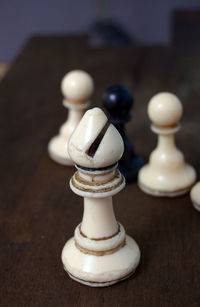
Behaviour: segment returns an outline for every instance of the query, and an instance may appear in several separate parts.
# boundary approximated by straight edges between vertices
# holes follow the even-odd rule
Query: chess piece
[[[110,121],[117,129],[120,133],[123,139],[124,143],[124,153],[121,159],[119,160],[118,167],[120,171],[124,176],[127,182],[132,182],[137,180],[137,176],[140,169],[144,164],[143,158],[138,155],[134,152],[134,148],[133,145],[126,136],[125,129],[125,123],[131,120],[130,110],[133,105],[133,97],[129,89],[121,85],[113,85],[106,90],[104,94],[103,99],[104,106],[108,113],[108,117]]]
[[[128,277],[133,274],[140,260],[140,251],[135,241],[125,233],[123,226],[117,222],[114,214],[113,207],[112,196],[116,194],[124,188],[125,184],[124,178],[117,169],[117,162],[123,154],[124,147],[122,138],[114,126],[108,122],[107,118],[101,109],[94,108],[86,112],[73,134],[69,142],[69,153],[78,170],[70,180],[70,186],[73,192],[84,198],[84,212],[82,222],[76,227],[74,235],[65,245],[62,252],[62,260],[64,268],[72,279],[89,286],[97,287],[108,286],[118,282]]]
[[[139,187],[148,194],[156,196],[164,196],[173,197],[185,194],[190,190],[196,179],[196,173],[193,167],[185,163],[183,153],[176,148],[174,138],[174,134],[178,131],[180,127],[178,123],[182,115],[182,105],[179,99],[171,93],[164,92],[156,95],[150,100],[148,107],[148,114],[152,122],[151,128],[154,133],[158,134],[158,144],[156,148],[150,156],[149,163],[140,170],[138,178]]]
[[[190,197],[194,207],[197,211],[200,211],[200,182],[196,183],[194,187],[192,189],[190,193]]]
[[[76,127],[80,121],[84,113],[85,109],[87,109],[90,104],[89,100],[94,88],[92,77],[89,74],[83,71],[79,70],[74,70],[65,75],[61,83],[61,89],[64,96],[63,104],[65,108],[69,109],[67,121],[60,127],[59,134],[51,139],[48,145],[48,151],[51,158],[55,161],[61,164],[66,165],[75,165],[69,156],[67,148],[69,139],[73,132]]]

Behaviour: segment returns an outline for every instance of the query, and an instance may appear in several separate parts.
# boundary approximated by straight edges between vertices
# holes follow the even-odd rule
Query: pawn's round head
[[[131,91],[127,88],[121,85],[113,85],[106,90],[103,97],[103,102],[104,106],[109,113],[110,116],[116,118],[122,118],[127,116],[133,104],[133,97]]]
[[[149,117],[153,123],[157,126],[166,127],[176,126],[182,115],[183,109],[182,110],[182,105],[179,99],[174,95],[170,93],[166,92],[162,92],[152,97],[148,105],[148,113]]]
[[[83,103],[88,102],[89,99],[93,92],[94,86],[93,81],[90,75],[84,71],[80,70],[75,70],[66,74],[62,80],[61,85],[61,90],[63,95],[68,101],[79,104],[79,103]]]

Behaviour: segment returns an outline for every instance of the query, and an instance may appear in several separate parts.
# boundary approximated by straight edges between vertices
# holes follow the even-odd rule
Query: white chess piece
[[[193,167],[185,163],[183,153],[176,148],[174,138],[174,134],[178,131],[180,127],[178,123],[182,115],[182,105],[179,99],[171,93],[164,92],[156,95],[150,100],[148,107],[148,114],[152,122],[153,122],[151,128],[154,133],[158,134],[158,143],[156,148],[150,155],[149,163],[140,169],[138,180],[139,187],[146,193],[156,196],[162,196],[175,197],[186,193],[190,190],[196,179],[196,173]]]
[[[195,209],[200,212],[200,182],[199,182],[197,183],[196,183],[194,187],[192,189],[190,193],[191,200]]]
[[[89,99],[93,92],[94,85],[91,76],[87,73],[83,71],[79,70],[74,70],[65,75],[62,81],[61,85],[61,89],[64,97],[63,104],[65,108],[69,109],[67,121],[60,127],[59,134],[51,139],[48,145],[48,151],[51,158],[55,161],[61,164],[66,165],[75,165],[69,156],[67,148],[69,139],[74,130],[80,121],[84,113],[85,109],[87,109],[90,104]]]
[[[86,112],[73,134],[70,140],[68,149],[71,157],[76,164],[77,171],[71,179],[70,186],[74,193],[84,197],[84,212],[82,222],[76,227],[74,235],[65,245],[62,252],[62,260],[64,268],[72,279],[89,286],[98,287],[109,286],[128,277],[133,274],[140,260],[140,251],[137,244],[131,237],[127,236],[122,225],[116,221],[113,208],[112,196],[116,194],[125,187],[125,182],[124,178],[117,169],[117,161],[121,158],[124,148],[123,141],[120,135],[114,126],[108,123],[107,118],[101,109],[94,108]]]

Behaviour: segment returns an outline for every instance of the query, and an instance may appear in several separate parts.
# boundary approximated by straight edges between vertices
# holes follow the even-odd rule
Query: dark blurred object
[[[200,11],[198,10],[177,10],[173,13],[172,22],[172,43],[174,44],[187,43],[200,43]]]
[[[129,35],[120,25],[115,22],[111,20],[100,20],[91,26],[91,36],[92,34],[91,40],[91,44],[94,45],[100,45],[112,47],[118,47],[126,45],[131,45],[136,42],[134,41],[133,41]]]
[[[136,181],[139,169],[144,165],[144,161],[142,157],[138,156],[134,151],[134,147],[133,145],[126,136],[125,129],[125,123],[131,120],[130,111],[133,105],[133,97],[131,91],[125,87],[121,85],[113,85],[106,90],[103,97],[103,102],[105,109],[106,107],[108,117],[110,122],[115,126],[121,135],[123,139],[124,143],[124,152],[122,157],[119,162],[118,167],[120,171],[124,176],[127,182],[131,182]]]
[[[96,21],[91,25],[90,30],[91,38],[90,36],[90,41],[91,45],[95,47],[99,46],[118,47],[122,46],[135,44],[135,39],[132,39],[130,35],[127,32],[119,23],[114,20],[112,20],[110,12],[111,12],[110,4],[110,0],[96,0],[96,12],[97,10],[96,17]]]

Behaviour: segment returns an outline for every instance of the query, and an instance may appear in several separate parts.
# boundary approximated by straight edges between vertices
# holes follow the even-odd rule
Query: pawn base
[[[67,145],[67,139],[62,136],[59,135],[52,138],[48,145],[48,152],[51,159],[60,164],[68,166],[73,166],[74,164],[72,160],[70,158],[68,154]]]
[[[141,169],[139,173],[138,184],[141,190],[148,194],[159,197],[177,197],[185,194],[189,192],[193,185],[196,179],[196,173],[193,167],[187,164],[183,164],[180,168],[172,169],[162,168],[158,169],[151,164],[148,164]]]
[[[117,251],[113,253],[108,255],[98,256],[93,255],[84,253],[76,247],[74,238],[70,239],[65,245],[62,252],[62,260],[64,268],[71,278],[83,284],[93,287],[102,287],[109,286],[123,280],[127,278],[135,272],[135,270],[139,263],[140,259],[140,251],[138,246],[136,242],[130,237],[126,235],[126,244],[122,248]]]
[[[147,194],[154,196],[161,197],[178,197],[185,194],[189,192],[191,188],[191,186],[188,187],[182,190],[172,191],[167,191],[155,190],[148,187],[144,185],[139,182],[138,185],[141,190]]]
[[[200,212],[200,182],[199,182],[197,183],[196,183],[194,187],[192,189],[190,194],[191,200],[195,209]]]
[[[195,209],[200,212],[200,205],[194,202],[192,202]]]

